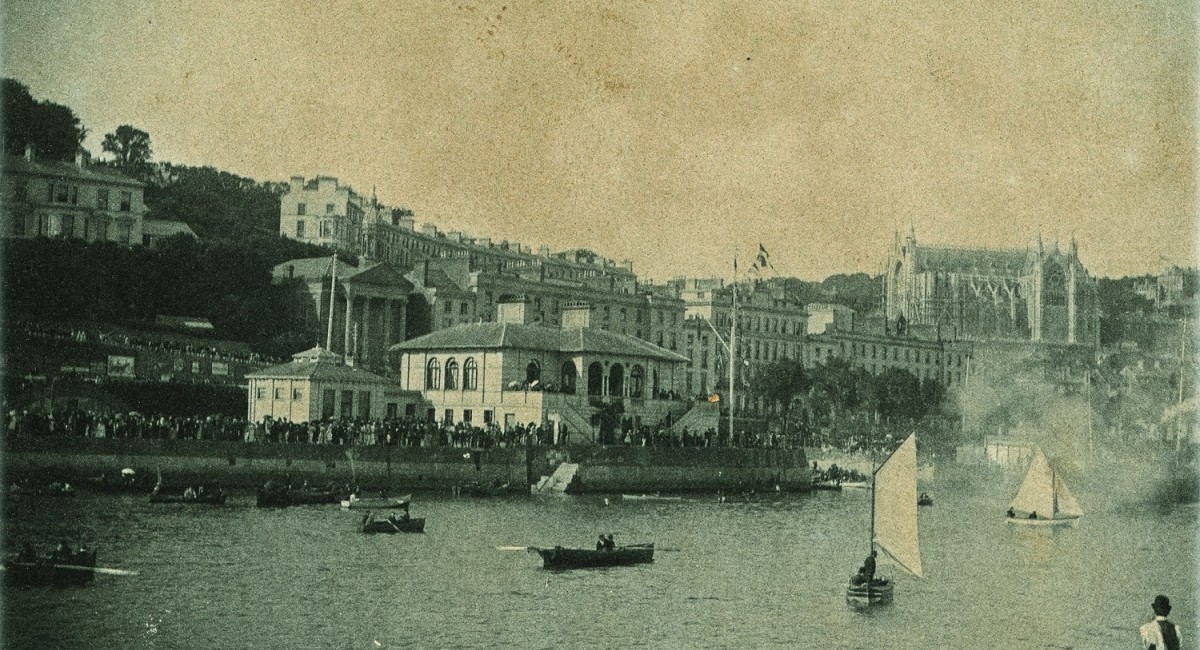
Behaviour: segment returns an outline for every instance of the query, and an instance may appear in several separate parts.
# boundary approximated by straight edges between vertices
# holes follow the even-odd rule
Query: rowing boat
[[[621,546],[611,550],[597,550],[582,548],[566,548],[559,546],[549,548],[529,547],[528,551],[537,553],[542,557],[544,569],[568,569],[621,566],[653,562],[654,543]]]

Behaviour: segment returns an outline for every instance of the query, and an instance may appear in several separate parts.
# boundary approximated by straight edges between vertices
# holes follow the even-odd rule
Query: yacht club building
[[[399,366],[402,389],[423,394],[427,418],[449,426],[463,421],[479,427],[494,424],[506,429],[519,424],[549,424],[558,435],[565,426],[576,442],[594,441],[602,407],[619,405],[623,419],[635,426],[677,422],[695,403],[682,393],[686,357],[633,336],[590,327],[591,307],[583,302],[564,308],[561,327],[535,323],[533,311],[525,301],[498,304],[498,322],[456,325],[395,345],[392,350],[400,353]]]

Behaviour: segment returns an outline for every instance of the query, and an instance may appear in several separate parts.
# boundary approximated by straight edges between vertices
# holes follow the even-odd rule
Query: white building
[[[404,415],[420,395],[403,392],[394,382],[364,369],[345,365],[339,355],[318,347],[293,355],[293,361],[246,375],[249,394],[248,419],[252,422],[260,422],[267,418],[302,423],[314,420],[353,418],[379,419]]]
[[[395,345],[392,349],[400,353],[400,375],[403,389],[421,392],[426,404],[426,417],[446,425],[464,421],[480,427],[493,423],[505,428],[528,423],[552,425],[557,433],[566,425],[576,440],[595,440],[600,420],[598,412],[605,407],[620,406],[623,419],[633,426],[655,426],[677,421],[696,404],[682,395],[685,357],[635,337],[590,327],[590,307],[583,303],[565,309],[561,328],[531,323],[532,311],[526,303],[503,303],[498,306],[499,322],[456,325]]]

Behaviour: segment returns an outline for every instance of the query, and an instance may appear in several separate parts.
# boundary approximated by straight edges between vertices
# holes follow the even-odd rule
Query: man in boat
[[[1158,650],[1177,650],[1182,647],[1178,627],[1166,618],[1172,609],[1169,599],[1164,595],[1157,595],[1152,604],[1152,609],[1155,615],[1153,620],[1141,626],[1140,633],[1144,649]]]
[[[1007,510],[1007,514],[1006,512],[1008,518],[1015,518],[1016,514],[1013,508],[1011,507]]]
[[[605,539],[604,548],[609,551],[614,551],[616,547],[614,538],[613,534],[609,533]]]
[[[70,545],[64,540],[60,542],[51,556],[52,561],[56,563],[65,564],[70,563],[73,554],[71,553]]]
[[[869,556],[865,559],[864,564],[860,571],[863,576],[865,581],[868,585],[872,583],[876,569],[876,563],[877,551],[872,550]]]
[[[604,550],[607,546],[607,541],[604,534],[602,532],[598,537],[596,544],[596,551]]]
[[[1034,520],[1038,518],[1037,513],[1036,511],[1032,511],[1028,516],[1027,518],[1031,520]]]

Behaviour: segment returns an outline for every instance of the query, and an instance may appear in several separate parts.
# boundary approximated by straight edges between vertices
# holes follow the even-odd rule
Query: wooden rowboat
[[[357,498],[342,500],[340,504],[342,508],[353,509],[376,510],[397,509],[404,508],[411,500],[411,495],[404,495],[406,496],[395,498]]]
[[[150,503],[177,503],[192,504],[215,505],[224,505],[227,499],[227,495],[221,492],[210,494],[205,494],[192,497],[180,495],[168,494],[152,494],[150,497]]]
[[[369,534],[423,533],[425,525],[425,518],[397,519],[394,523],[387,519],[379,520],[372,519],[369,516],[364,518],[361,528],[361,532]]]
[[[570,569],[621,566],[653,562],[654,543],[621,546],[611,550],[599,550],[575,548],[566,548],[559,546],[548,548],[529,547],[528,551],[537,553],[542,557],[544,569]]]
[[[16,586],[80,586],[90,583],[94,580],[94,571],[96,560],[96,550],[73,553],[70,558],[65,560],[48,558],[39,558],[33,562],[13,560],[6,561],[4,565],[4,579],[6,583]]]

